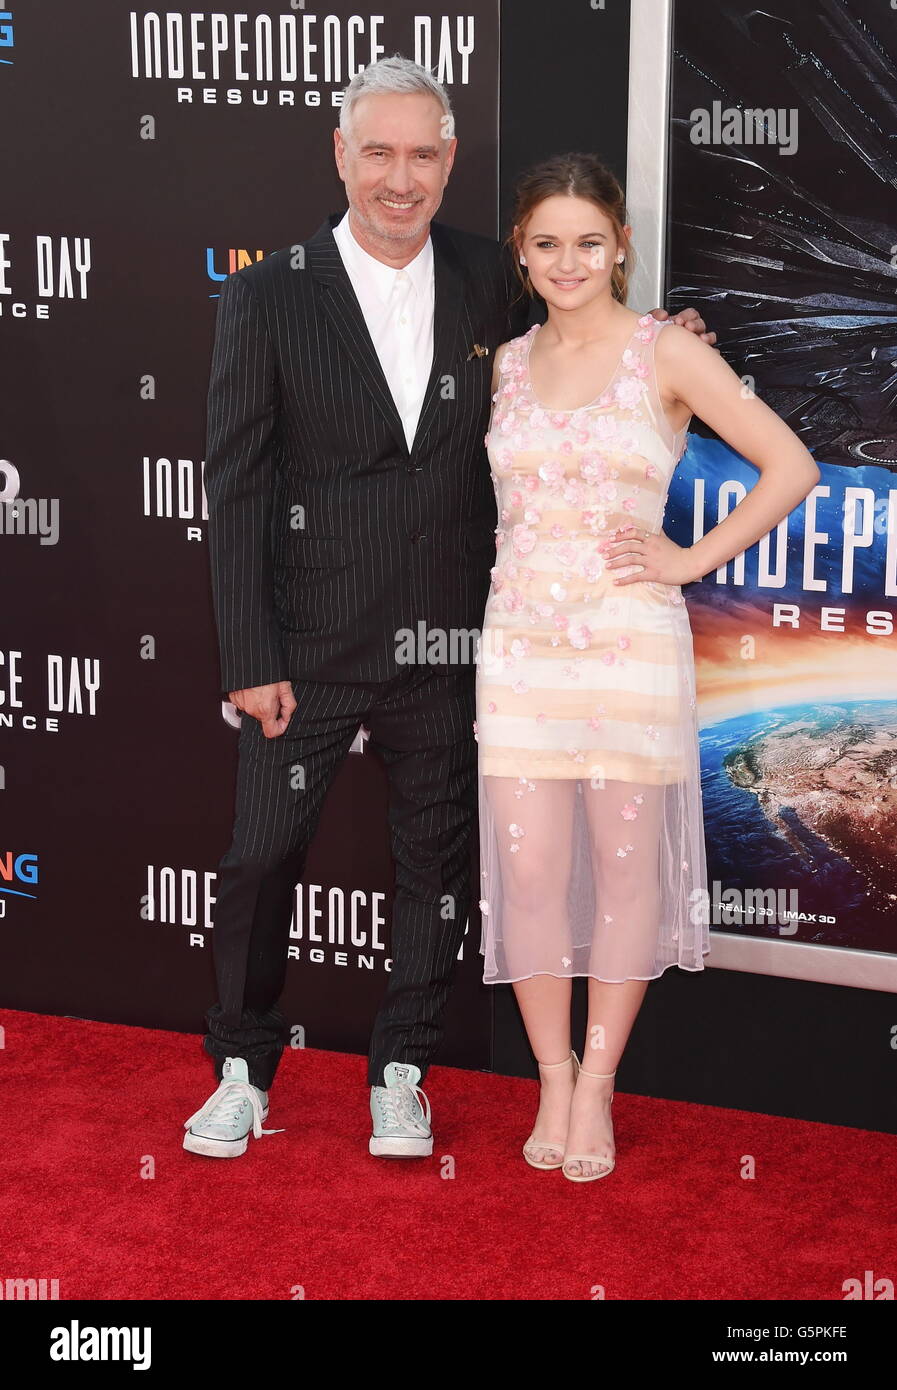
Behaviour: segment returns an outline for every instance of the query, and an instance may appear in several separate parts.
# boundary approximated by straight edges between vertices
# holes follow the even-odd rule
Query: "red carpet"
[[[588,1300],[600,1284],[607,1299],[841,1299],[846,1278],[891,1274],[896,1231],[892,1196],[897,1138],[877,1133],[622,1094],[615,1101],[618,1165],[608,1179],[580,1186],[527,1167],[518,1153],[536,1109],[536,1083],[437,1067],[428,1078],[436,1141],[432,1160],[376,1160],[367,1155],[367,1093],[363,1058],[311,1051],[285,1054],[267,1124],[287,1132],[251,1142],[247,1155],[232,1161],[202,1159],[182,1151],[182,1124],[214,1088],[213,1073],[197,1036],[2,1012],[6,1139],[2,1146],[0,1278],[58,1278],[60,1299],[290,1299],[299,1284],[308,1299]],[[743,1155],[756,1159],[755,1179],[740,1177]],[[140,1177],[151,1161],[155,1177]]]

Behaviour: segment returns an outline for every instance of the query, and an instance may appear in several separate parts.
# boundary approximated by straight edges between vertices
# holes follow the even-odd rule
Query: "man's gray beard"
[[[372,222],[368,224],[370,230],[382,239],[399,242],[407,240],[413,240],[421,236],[425,228],[429,229],[429,220],[425,220],[407,228],[380,228]]]

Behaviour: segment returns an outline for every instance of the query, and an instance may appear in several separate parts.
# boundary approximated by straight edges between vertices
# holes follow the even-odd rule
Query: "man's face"
[[[354,107],[350,131],[345,139],[339,130],[335,130],[335,154],[338,171],[345,184],[349,206],[355,220],[371,239],[392,245],[396,249],[423,236],[440,205],[453,161],[457,142],[438,100],[425,93],[369,93],[360,98]]]

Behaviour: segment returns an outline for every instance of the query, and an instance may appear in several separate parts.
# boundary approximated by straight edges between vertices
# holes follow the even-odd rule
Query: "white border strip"
[[[630,281],[629,307],[644,313],[662,305],[665,274],[672,34],[672,0],[631,0],[626,193],[627,209],[633,230],[636,265]]]
[[[897,956],[885,953],[773,939],[755,938],[711,930],[710,937],[711,950],[705,961],[709,966],[761,974],[897,993]]]

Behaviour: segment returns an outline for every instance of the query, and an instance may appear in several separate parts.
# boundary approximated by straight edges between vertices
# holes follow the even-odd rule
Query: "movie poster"
[[[711,926],[721,931],[886,954],[897,949],[897,663],[894,629],[897,588],[897,12],[871,0],[777,0],[761,9],[741,1],[690,2],[674,9],[669,304],[699,305],[723,352],[745,383],[783,417],[811,450],[823,476],[811,495],[767,539],[685,591],[695,640]],[[754,467],[706,432],[693,435],[671,489],[667,529],[680,544],[689,544],[729,513],[760,476]]]

